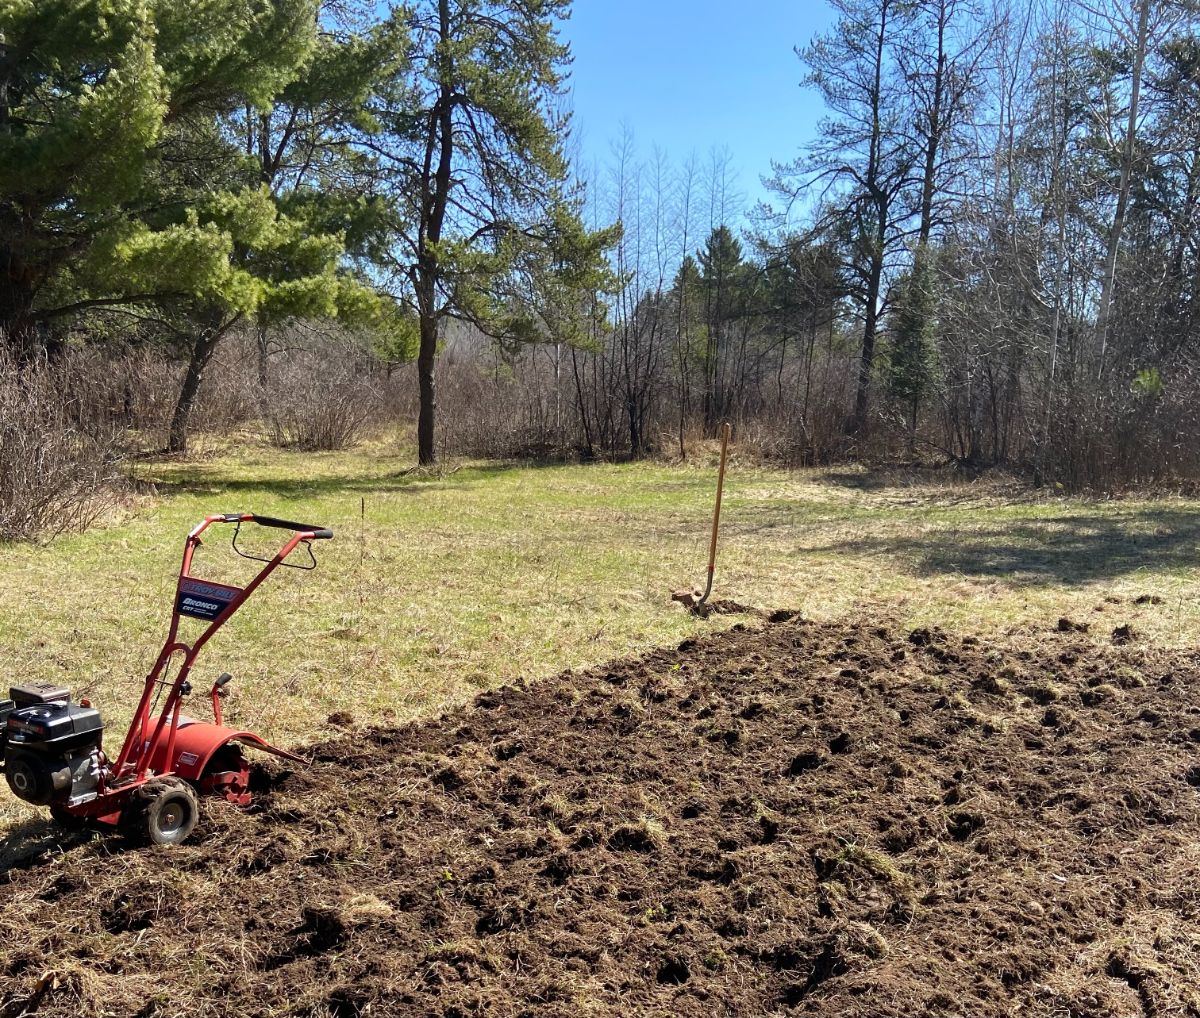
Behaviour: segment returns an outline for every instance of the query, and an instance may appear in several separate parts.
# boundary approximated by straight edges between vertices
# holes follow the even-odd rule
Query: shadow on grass
[[[1002,526],[928,533],[921,535],[865,536],[815,547],[814,552],[888,556],[912,565],[910,570],[922,575],[960,575],[1003,580],[1019,585],[1067,584],[1076,585],[1119,578],[1144,570],[1159,573],[1167,570],[1200,567],[1200,514],[1172,509],[1148,509],[1144,511],[1070,515],[1007,523]]]
[[[165,495],[190,494],[216,494],[246,492],[264,492],[286,498],[310,498],[352,493],[405,493],[414,495],[459,488],[506,474],[518,469],[530,469],[538,466],[553,467],[563,464],[539,464],[515,462],[500,462],[495,464],[475,465],[457,470],[424,472],[416,469],[385,475],[295,477],[279,478],[247,476],[244,472],[233,474],[220,470],[154,481],[158,492]]]
[[[949,466],[937,467],[915,466],[883,466],[859,470],[843,469],[827,469],[819,475],[821,479],[835,486],[867,494],[886,492],[900,494],[909,491],[929,493],[939,498],[975,499],[988,496],[1000,496],[1010,502],[1031,502],[1039,500],[1039,493],[1015,476],[998,470],[971,470]]]
[[[91,831],[71,832],[65,831],[48,819],[31,819],[10,828],[0,840],[0,875],[12,869],[25,869],[35,865],[48,854],[53,854],[95,838],[95,833]]]
[[[601,469],[606,466],[638,466],[636,460],[629,463],[583,462],[566,460],[550,461],[505,460],[471,464],[457,468],[425,470],[414,468],[385,474],[337,475],[320,474],[318,466],[315,476],[262,477],[254,475],[252,467],[222,468],[207,471],[200,465],[193,473],[173,473],[160,478],[145,477],[140,483],[152,483],[156,492],[163,495],[197,494],[206,495],[236,494],[240,492],[260,492],[284,498],[316,498],[341,495],[400,493],[415,495],[445,491],[459,490],[518,472],[551,471],[558,469]],[[621,483],[612,479],[614,487]],[[702,477],[698,483],[707,484]]]
[[[822,480],[834,485],[865,493],[869,493],[921,484],[937,484],[948,487],[963,480],[960,476],[926,470],[886,468],[854,470],[835,469],[823,471],[820,475]]]

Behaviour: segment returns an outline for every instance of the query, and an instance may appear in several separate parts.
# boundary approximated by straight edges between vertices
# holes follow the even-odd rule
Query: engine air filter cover
[[[14,701],[17,708],[41,704],[64,702],[70,698],[70,691],[68,687],[46,682],[32,682],[9,688],[9,697]]]

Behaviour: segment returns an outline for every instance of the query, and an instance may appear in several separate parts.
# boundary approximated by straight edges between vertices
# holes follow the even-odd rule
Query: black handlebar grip
[[[251,522],[264,526],[300,532],[313,532],[314,539],[330,539],[334,536],[332,530],[312,525],[294,522],[270,517],[254,515]]]
[[[220,675],[215,682],[215,688],[223,688],[227,683],[231,681],[233,677],[230,673],[226,672]]]

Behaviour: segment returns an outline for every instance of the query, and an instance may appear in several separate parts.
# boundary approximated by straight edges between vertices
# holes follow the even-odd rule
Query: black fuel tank
[[[100,713],[96,708],[62,701],[56,701],[17,708],[9,714],[6,725],[9,747],[20,747],[29,751],[62,752],[98,743],[104,726]]]

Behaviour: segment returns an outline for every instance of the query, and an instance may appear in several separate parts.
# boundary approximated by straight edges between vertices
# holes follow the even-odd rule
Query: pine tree
[[[906,408],[908,431],[909,455],[915,455],[917,429],[921,402],[932,381],[935,344],[935,313],[934,274],[929,253],[921,247],[912,268],[897,284],[895,301],[889,320],[886,366],[886,378],[889,394]]]
[[[701,274],[705,324],[704,342],[701,359],[703,375],[702,411],[705,433],[714,436],[721,415],[726,411],[725,396],[721,384],[721,361],[727,345],[727,334],[739,299],[739,284],[743,269],[742,246],[727,225],[722,224],[712,230],[703,249],[697,253]]]
[[[275,93],[260,90],[229,103],[216,122],[219,137],[194,140],[198,158],[210,158],[237,139],[239,150],[226,152],[228,202],[250,201],[256,212],[240,220],[227,218],[230,269],[253,278],[244,293],[192,294],[183,309],[195,322],[187,367],[169,433],[168,451],[181,452],[186,446],[189,419],[206,368],[221,338],[240,322],[252,322],[259,344],[259,383],[267,384],[268,335],[275,325],[294,318],[333,318],[371,327],[376,347],[392,362],[410,358],[413,350],[411,325],[394,305],[381,299],[367,280],[381,259],[393,218],[389,205],[371,190],[376,163],[369,146],[382,127],[370,112],[379,99],[377,89],[402,69],[403,32],[393,22],[344,35],[323,31],[288,79],[279,79]],[[238,233],[240,224],[254,221],[267,228]]]
[[[863,324],[855,402],[848,431],[859,438],[866,433],[876,342],[889,271],[906,253],[906,242],[913,230],[911,185],[919,154],[910,131],[912,117],[910,88],[898,59],[898,51],[914,13],[914,5],[903,0],[829,0],[839,17],[832,30],[798,52],[808,69],[804,82],[818,90],[829,112],[821,122],[819,136],[795,162],[779,167],[772,185],[791,202],[800,196],[818,194],[822,201],[811,236],[844,242]]]
[[[569,52],[557,36],[557,23],[568,15],[571,0],[422,0],[401,12],[411,38],[407,74],[397,81],[387,122],[390,136],[386,167],[399,214],[393,263],[420,323],[418,375],[420,391],[418,454],[421,465],[435,462],[435,367],[440,325],[448,316],[469,321],[491,335],[511,339],[544,327],[531,305],[512,302],[521,292],[520,280],[578,279],[599,268],[600,254],[613,235],[595,236],[580,226],[577,204],[567,186],[568,167],[563,152],[568,120],[558,110]]]
[[[35,356],[53,341],[53,324],[84,309],[222,289],[232,279],[221,240],[198,219],[163,213],[178,206],[178,194],[163,191],[157,176],[165,154],[174,154],[174,141],[189,133],[202,135],[207,147],[217,140],[210,113],[231,100],[258,103],[288,82],[314,43],[316,0],[281,0],[267,5],[247,0],[100,0],[46,0],[33,5],[22,0],[0,0],[0,332],[6,345],[20,357]],[[125,273],[124,254],[133,259]]]

